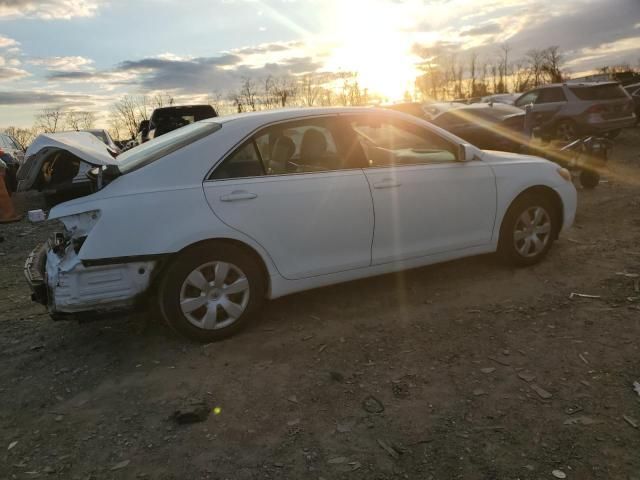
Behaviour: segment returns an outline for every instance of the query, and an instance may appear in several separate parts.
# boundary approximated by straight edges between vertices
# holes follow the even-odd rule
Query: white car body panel
[[[371,186],[376,218],[376,226],[372,255],[374,265],[490,244],[495,220],[496,204],[496,189],[494,176],[490,167],[479,160],[475,161],[394,167],[372,168],[364,170]]]
[[[274,298],[298,291],[473,255],[495,251],[504,214],[515,198],[530,187],[542,187],[554,190],[563,202],[563,227],[572,224],[576,206],[576,189],[557,173],[558,166],[541,158],[480,150],[467,145],[466,162],[374,168],[208,181],[214,166],[257,130],[272,123],[309,117],[368,113],[399,118],[421,126],[461,146],[464,141],[427,122],[397,112],[373,109],[348,108],[273,111],[204,120],[222,124],[222,129],[139,169],[123,175],[96,193],[58,205],[52,209],[49,218],[63,220],[69,229],[74,224],[86,225],[75,216],[99,210],[99,218],[92,223],[72,268],[64,272],[67,279],[74,271],[86,277],[106,262],[116,267],[105,271],[112,275],[127,276],[128,264],[149,266],[198,242],[221,239],[244,243],[262,259],[269,279],[268,298]],[[77,292],[65,292],[64,298],[73,300],[58,303],[59,312],[74,312],[86,308],[94,297],[82,295],[83,281],[75,282]],[[131,299],[121,299],[120,279],[113,284],[114,296],[101,297],[94,302],[110,306],[130,300],[148,287],[148,280],[139,277],[131,289]],[[220,198],[239,192],[254,194],[256,198],[227,202]],[[376,189],[373,185],[388,178],[399,183],[398,187]]]
[[[204,182],[205,194],[213,211],[225,224],[251,237],[268,251],[282,277],[289,279],[298,279],[369,266],[371,262],[371,246],[374,229],[373,207],[368,183],[361,169],[339,171]],[[228,201],[235,196],[242,197],[236,201]],[[256,198],[241,198],[254,195]]]

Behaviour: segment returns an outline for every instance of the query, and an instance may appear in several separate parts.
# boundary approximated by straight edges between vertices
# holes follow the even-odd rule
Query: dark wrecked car
[[[47,204],[51,206],[75,198],[87,195],[93,192],[96,184],[89,177],[90,171],[94,168],[112,164],[118,152],[100,139],[93,132],[65,132],[63,133],[43,134],[37,137],[29,147],[25,155],[25,160],[17,172],[17,191],[37,190],[43,193]]]
[[[435,116],[429,121],[440,127],[484,150],[495,150],[519,153],[522,145],[527,143],[524,133],[525,112],[518,108],[507,104],[476,103],[472,104],[453,107]]]
[[[211,105],[187,105],[185,106],[174,106],[158,108],[154,110],[149,120],[143,120],[140,124],[137,137],[137,143],[140,144],[192,123],[219,116]]]

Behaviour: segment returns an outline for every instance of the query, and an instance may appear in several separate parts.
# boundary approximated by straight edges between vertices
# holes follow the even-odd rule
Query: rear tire
[[[517,266],[528,266],[540,262],[548,253],[559,230],[559,216],[553,201],[549,198],[538,193],[524,193],[514,201],[508,210],[504,218],[501,229],[498,251],[502,258],[510,264]]]
[[[240,247],[224,242],[212,242],[191,248],[179,254],[167,268],[160,285],[158,301],[162,315],[169,326],[179,333],[195,341],[208,342],[220,340],[235,334],[247,325],[251,318],[264,302],[266,283],[262,270],[253,256]]]

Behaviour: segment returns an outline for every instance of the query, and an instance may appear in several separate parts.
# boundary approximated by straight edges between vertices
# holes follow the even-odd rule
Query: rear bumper
[[[75,316],[133,310],[138,304],[141,296],[146,293],[151,283],[151,277],[157,261],[132,262],[92,266],[85,266],[78,257],[72,247],[68,246],[61,254],[55,252],[49,241],[33,250],[25,262],[24,275],[31,290],[33,301],[45,305],[53,319],[71,315]]]
[[[588,115],[584,120],[582,128],[590,133],[604,133],[609,131],[632,127],[636,125],[636,117],[634,113],[628,116],[615,119],[604,119],[598,115],[596,119]]]

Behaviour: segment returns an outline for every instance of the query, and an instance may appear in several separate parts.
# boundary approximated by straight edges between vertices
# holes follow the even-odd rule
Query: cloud
[[[20,44],[15,40],[13,39],[0,34],[0,48],[16,47],[16,46]]]
[[[236,87],[244,78],[250,77],[256,79],[264,78],[269,75],[292,75],[313,72],[322,67],[321,63],[314,61],[310,56],[285,58],[275,63],[265,63],[259,66],[244,64],[240,56],[233,54],[226,54],[221,56],[176,60],[156,57],[121,62],[111,74],[130,73],[138,75],[136,81],[143,90],[171,90],[192,93],[210,92],[214,90],[225,90]],[[61,75],[56,75],[57,79],[65,78]]]
[[[55,56],[57,57],[36,58],[29,60],[28,63],[38,66],[43,66],[49,69],[62,72],[79,71],[85,69],[90,68],[93,63],[93,60],[80,56]]]
[[[95,15],[99,6],[99,0],[0,0],[0,18],[7,17],[13,18],[17,17],[38,18],[47,20],[58,19],[70,19],[76,17],[90,17]]]
[[[64,93],[56,93],[37,91],[0,91],[0,106],[48,104],[66,104],[70,106],[84,106],[93,105],[92,97],[88,95]]]
[[[4,66],[0,66],[0,81],[5,81],[14,80],[25,77],[31,75],[27,71],[17,68]],[[4,64],[4,58],[2,62]]]
[[[491,22],[484,25],[464,30],[459,34],[462,36],[474,36],[492,34],[500,32],[502,28],[499,24],[494,22]]]
[[[304,47],[305,43],[302,41],[284,42],[279,42],[269,43],[233,49],[231,52],[239,55],[251,55],[268,54],[276,52],[281,52],[297,48]]]

